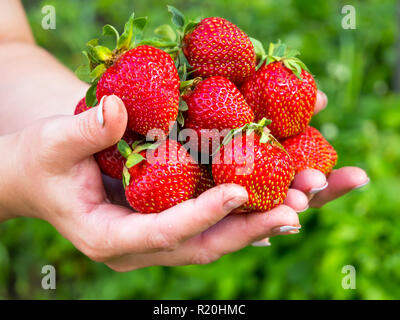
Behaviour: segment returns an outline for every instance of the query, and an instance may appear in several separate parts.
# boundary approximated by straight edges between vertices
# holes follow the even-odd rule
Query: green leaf
[[[99,41],[100,40],[96,38],[94,39],[93,39],[87,42],[86,45],[89,47],[94,47],[98,45]]]
[[[112,25],[108,24],[103,27],[103,30],[102,34],[104,35],[115,36],[116,40],[117,45],[118,43],[119,38],[119,34],[118,32]]]
[[[286,58],[293,58],[297,56],[298,55],[300,55],[300,52],[296,49],[290,49],[292,50],[288,50],[288,52],[286,54]]]
[[[160,39],[155,39],[155,38],[153,39],[147,39],[140,41],[139,45],[148,45],[162,49],[162,48],[175,47],[177,46],[176,42],[164,41]]]
[[[134,166],[139,163],[145,159],[143,156],[138,153],[132,153],[128,156],[126,164],[127,169],[128,168],[130,168]]]
[[[261,42],[258,40],[250,37],[250,39],[253,45],[256,55],[257,58],[261,60],[262,59],[266,56],[266,53],[264,48]]]
[[[261,134],[260,141],[260,143],[265,143],[269,141],[269,133],[267,133],[263,131]]]
[[[133,152],[138,153],[144,150],[152,150],[156,149],[159,145],[159,143],[149,142],[151,143],[145,143],[138,146],[133,150],[135,151]]]
[[[99,64],[97,67],[90,72],[90,77],[91,81],[93,81],[100,78],[101,76],[106,70],[107,69],[105,65],[103,64]]]
[[[179,58],[178,58],[176,62],[176,63],[178,67],[178,71],[179,77],[181,81],[186,81],[187,77],[187,66],[186,64],[180,65]]]
[[[295,57],[296,58],[293,58],[294,61],[299,64],[302,69],[305,70],[310,73],[310,71],[306,65],[305,66],[304,62],[299,59]]]
[[[179,28],[183,28],[185,24],[185,19],[183,13],[181,12],[177,9],[169,5],[167,7],[169,12],[172,14],[172,21],[176,27],[177,26]]]
[[[144,29],[147,23],[147,17],[138,17],[133,20],[134,41],[131,44],[130,48],[131,48],[138,43],[142,39],[143,35]]]
[[[121,139],[118,143],[117,146],[118,150],[123,157],[127,159],[132,152],[132,150],[129,145],[125,140]]]
[[[196,28],[200,21],[201,20],[190,20],[185,26],[183,32],[183,34],[186,34],[191,32]]]
[[[90,74],[90,69],[89,65],[82,65],[78,67],[75,72],[76,76],[81,80],[85,82],[89,82],[91,81]]]
[[[181,99],[179,103],[179,111],[182,111],[183,112],[188,110],[188,106],[186,102],[185,101]]]
[[[124,27],[124,31],[120,37],[119,38],[117,44],[117,49],[120,50],[127,50],[130,48],[133,36],[133,29],[134,11],[126,23]]]
[[[258,127],[264,127],[269,125],[273,122],[271,120],[264,117],[264,118],[261,119],[257,124]]]
[[[284,60],[284,65],[292,71],[296,76],[297,77],[301,80],[302,80],[301,76],[301,72],[302,72],[301,68],[298,63],[297,63],[290,59],[286,59],[288,60]]]
[[[85,100],[87,106],[92,107],[96,105],[97,103],[96,93],[97,87],[97,81],[95,81],[90,87],[87,91],[86,95]]]
[[[166,24],[160,26],[154,30],[154,33],[160,37],[161,39],[173,42],[177,40],[177,36],[175,32],[170,25]]]
[[[135,149],[137,145],[138,146],[141,142],[142,144],[143,140],[138,140],[134,142],[133,142],[131,146],[132,149]]]
[[[184,118],[182,113],[180,112],[178,112],[177,120],[176,120],[181,127],[185,126],[184,125]]]
[[[282,57],[285,55],[286,51],[287,48],[285,44],[279,43],[276,46],[275,44],[274,53],[273,51],[273,56]]]
[[[122,176],[123,184],[124,188],[129,185],[130,179],[130,175],[127,167],[125,165],[123,169]]]
[[[188,68],[192,68],[183,52],[183,50],[180,50],[178,58],[179,59],[179,63],[182,65],[184,65]]]
[[[112,58],[113,54],[111,50],[108,48],[107,47],[98,45],[90,49],[91,54],[96,60],[101,62],[105,62]]]

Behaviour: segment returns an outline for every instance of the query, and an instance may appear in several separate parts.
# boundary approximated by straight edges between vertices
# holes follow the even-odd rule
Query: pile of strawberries
[[[317,169],[328,175],[336,163],[338,155],[316,128],[309,126],[317,96],[317,88],[313,77],[298,56],[298,51],[289,49],[282,43],[270,44],[267,53],[260,42],[249,37],[235,25],[223,18],[213,17],[197,21],[188,21],[179,10],[169,6],[173,25],[163,25],[155,30],[156,37],[149,39],[142,38],[147,18],[130,16],[121,36],[114,27],[107,25],[103,28],[103,35],[113,35],[116,39],[116,47],[112,50],[99,44],[97,39],[89,41],[86,56],[89,63],[77,69],[77,74],[91,84],[85,97],[77,105],[75,114],[81,113],[96,105],[104,96],[115,95],[121,98],[127,108],[128,124],[124,136],[119,143],[94,155],[103,174],[123,181],[127,200],[136,211],[146,213],[157,213],[200,194],[218,184],[233,183],[245,186],[250,197],[241,209],[247,212],[267,211],[283,203],[295,174],[304,169],[311,168]]]

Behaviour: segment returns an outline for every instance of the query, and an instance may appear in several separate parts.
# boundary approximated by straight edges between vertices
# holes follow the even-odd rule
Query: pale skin
[[[346,167],[335,170],[327,180],[323,174],[316,170],[305,170],[296,176],[284,204],[268,212],[249,214],[228,214],[247,200],[247,191],[238,185],[221,185],[206,192],[196,199],[189,200],[158,214],[138,214],[125,206],[121,185],[114,180],[102,176],[92,154],[116,143],[122,136],[126,128],[127,116],[122,100],[115,96],[105,98],[103,108],[104,125],[98,123],[97,107],[77,116],[71,115],[78,100],[84,96],[87,86],[76,78],[74,74],[62,65],[47,52],[36,47],[20,1],[0,1],[0,10],[0,107],[0,172],[0,222],[21,216],[43,219],[51,224],[79,250],[95,261],[102,262],[117,271],[127,271],[154,265],[180,265],[209,263],[224,255],[241,249],[256,241],[260,245],[266,245],[269,237],[294,232],[290,231],[280,232],[280,226],[300,227],[298,212],[304,211],[310,206],[319,207],[368,182],[368,177],[364,171],[355,167]],[[315,114],[325,108],[328,99],[319,91],[315,110]]]

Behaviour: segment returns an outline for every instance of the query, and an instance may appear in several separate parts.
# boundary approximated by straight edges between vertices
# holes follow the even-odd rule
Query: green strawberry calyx
[[[164,24],[156,28],[154,31],[156,38],[143,40],[140,44],[147,44],[158,48],[168,53],[174,59],[181,81],[186,81],[188,75],[194,71],[192,70],[188,72],[191,67],[183,52],[183,40],[185,35],[193,31],[200,22],[200,19],[192,20],[186,18],[183,13],[174,7],[167,4],[167,9],[171,15],[172,25]]]
[[[142,140],[135,141],[131,146],[124,140],[122,139],[118,142],[117,146],[120,153],[126,160],[123,170],[122,178],[124,187],[129,186],[130,178],[129,169],[146,159],[139,153],[142,151],[151,149],[152,150],[156,149],[159,145],[159,143],[151,143],[145,142]]]
[[[119,35],[118,31],[112,26],[108,24],[103,27],[102,35],[107,36],[114,36],[116,40],[115,48],[112,50],[105,46],[99,45],[99,39],[92,39],[87,44],[87,50],[82,52],[87,59],[87,63],[79,67],[75,72],[80,79],[91,84],[91,85],[86,94],[86,104],[91,107],[97,104],[96,91],[98,81],[104,72],[117,61],[119,57],[127,51],[137,46],[142,38],[144,28],[147,22],[147,17],[134,17],[134,13],[132,13],[128,21],[126,22],[123,33]]]
[[[255,49],[256,55],[259,62],[256,68],[257,71],[264,63],[268,64],[279,61],[283,63],[283,65],[294,73],[296,77],[302,80],[301,74],[303,69],[309,72],[309,70],[306,65],[297,57],[301,53],[295,49],[288,49],[286,45],[279,40],[277,43],[270,43],[268,53],[266,53],[264,48],[260,41],[256,40],[258,39],[251,38],[251,40]]]
[[[188,110],[188,106],[186,102],[182,99],[183,96],[187,96],[191,94],[196,86],[203,80],[201,77],[196,77],[196,78],[188,80],[182,81],[180,83],[180,89],[181,95],[179,103],[179,110],[178,114],[177,119],[178,124],[182,127],[184,126],[184,119],[183,112],[187,111]]]
[[[266,127],[272,123],[270,119],[262,118],[259,122],[255,123],[249,123],[239,128],[233,129],[228,132],[224,138],[220,146],[212,155],[213,157],[217,153],[222,146],[229,144],[235,136],[244,132],[248,136],[254,133],[260,136],[259,143],[268,143],[273,144],[277,146],[281,149],[287,154],[286,150],[284,148],[275,137],[270,134],[270,130]]]

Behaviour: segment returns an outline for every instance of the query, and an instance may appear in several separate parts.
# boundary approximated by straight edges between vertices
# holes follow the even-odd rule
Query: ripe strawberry
[[[233,83],[227,79],[219,76],[215,76],[204,80],[197,84],[194,90],[187,90],[182,99],[187,103],[188,109],[186,113],[185,124],[185,128],[189,128],[196,131],[199,144],[201,143],[201,150],[204,154],[210,152],[209,147],[214,140],[214,150],[220,145],[219,133],[225,129],[229,130],[241,127],[254,120],[254,115],[252,110],[247,104],[243,96]],[[201,132],[205,129],[211,130],[217,129],[211,139],[204,133],[203,138]]]
[[[296,173],[308,168],[317,169],[327,175],[331,172],[337,161],[338,156],[335,150],[316,128],[308,126],[306,131],[295,136],[286,139],[281,142],[284,147],[293,159],[295,167]]]
[[[88,110],[89,109],[92,107],[88,106],[87,105],[85,101],[85,97],[81,99],[76,106],[74,113],[74,115],[76,115]]]
[[[200,175],[199,182],[196,189],[194,196],[195,197],[197,197],[209,189],[213,188],[215,185],[215,183],[213,179],[210,171],[207,165],[201,164],[199,165],[200,169]]]
[[[122,98],[128,112],[128,127],[134,131],[144,135],[150,130],[156,128],[163,130],[166,135],[169,132],[171,123],[175,121],[178,113],[179,101],[179,76],[173,60],[168,54],[161,50],[150,46],[140,46],[126,52],[110,67],[106,70],[98,82],[96,95],[99,102],[103,95],[109,95],[114,94]]]
[[[281,139],[301,133],[305,130],[311,119],[314,109],[317,92],[317,88],[314,80],[310,73],[305,70],[305,66],[296,56],[298,52],[287,50],[285,45],[279,43],[276,45],[271,45],[269,55],[262,57],[261,62],[262,66],[242,85],[241,90],[247,102],[252,108],[255,114],[255,120],[258,121],[265,117],[271,120],[272,124],[268,127],[276,138]],[[266,63],[262,62],[267,57]]]
[[[183,51],[190,65],[193,67],[194,75],[205,78],[213,76],[223,76],[238,85],[242,82],[255,71],[256,61],[256,57],[253,45],[249,37],[234,24],[222,18],[216,17],[211,17],[204,19],[190,31],[184,35],[183,44]]]
[[[115,179],[122,180],[122,173],[125,162],[125,160],[120,153],[118,149],[117,144],[116,144],[99,152],[94,155],[96,161],[100,168],[103,173]],[[139,135],[135,133],[130,130],[127,130],[122,138],[130,144],[134,143],[136,141],[142,139]],[[84,112],[90,109],[92,107],[87,106],[85,102],[85,98],[82,98],[78,103],[75,109],[74,114],[76,115],[80,113]]]
[[[103,173],[115,179],[122,180],[122,172],[125,164],[125,160],[122,156],[118,150],[117,144],[112,146],[95,154],[94,156],[98,165]],[[140,139],[139,135],[138,135],[131,131],[126,131],[122,139],[124,139],[127,143],[131,144]]]
[[[117,35],[117,47],[112,51],[106,47],[98,45],[98,40],[93,40],[88,43],[89,50],[87,54],[89,61],[90,77],[93,84],[88,91],[86,99],[88,104],[92,105],[106,95],[114,94],[120,97],[124,103],[128,113],[128,128],[140,134],[145,135],[152,129],[160,129],[167,135],[171,124],[175,121],[178,113],[179,99],[179,76],[173,60],[169,54],[152,46],[142,45],[135,47],[136,38],[141,32],[146,20],[142,18],[133,19],[133,14],[125,26],[125,31],[121,36],[108,24],[103,32],[107,34],[113,33]]]
[[[243,209],[249,212],[258,211],[267,211],[283,203],[288,191],[289,186],[294,176],[294,166],[290,157],[273,136],[269,134],[269,130],[265,127],[268,122],[264,117],[258,124],[254,123],[248,124],[242,128],[232,130],[229,136],[225,139],[220,149],[213,158],[212,167],[212,173],[216,184],[231,183],[238,184],[246,188],[250,199],[243,205]]]
[[[127,158],[126,165],[123,176],[126,197],[131,206],[136,210],[143,213],[157,213],[167,209],[193,197],[199,182],[200,174],[199,166],[194,161],[184,147],[177,142],[172,140],[164,140],[155,144],[148,144],[141,145],[133,144],[131,149],[125,141],[121,140],[119,144],[119,149],[122,155]]]

